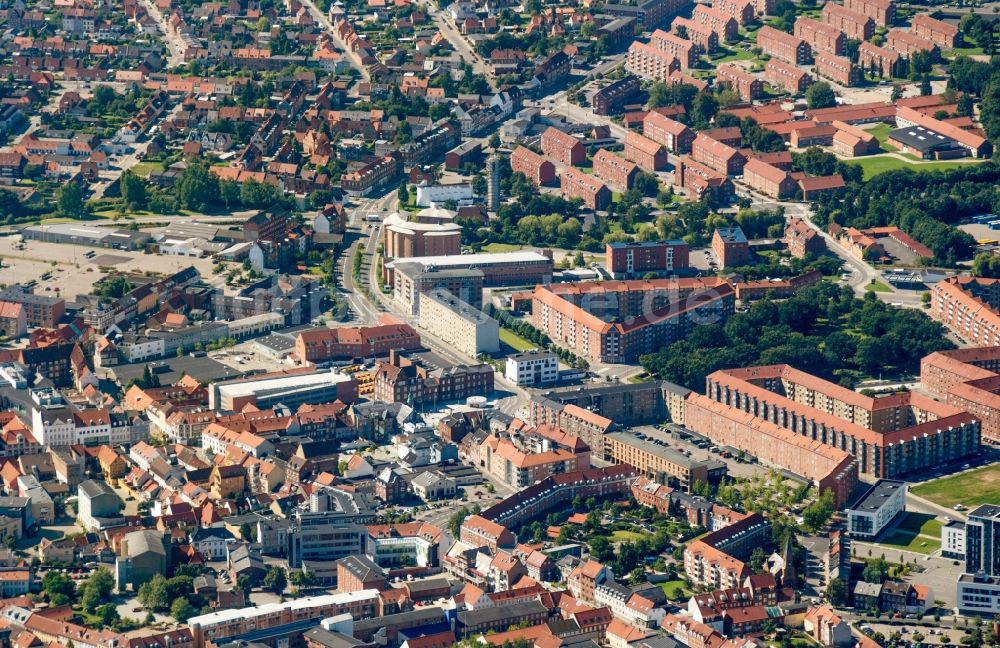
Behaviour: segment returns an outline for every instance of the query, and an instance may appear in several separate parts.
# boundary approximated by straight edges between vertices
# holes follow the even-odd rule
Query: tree
[[[263,583],[264,588],[276,593],[280,593],[284,591],[287,586],[287,579],[285,570],[277,566],[272,566],[265,576]]]
[[[84,218],[87,214],[87,210],[83,196],[83,190],[77,182],[69,182],[61,187],[57,193],[57,208],[59,213],[63,216],[69,218]]]
[[[931,82],[929,74],[924,73],[921,77],[920,82],[920,96],[930,96],[932,93],[932,89]],[[917,54],[916,52],[913,54]]]
[[[122,196],[126,207],[131,210],[138,210],[145,209],[147,201],[145,182],[130,170],[126,170],[122,175],[119,182]]]
[[[400,186],[397,192],[397,196],[400,202],[404,204],[408,203],[409,199],[409,192],[405,180]]]
[[[488,184],[486,178],[481,174],[476,174],[472,180],[471,186],[474,194],[478,196],[486,196],[488,189]]]
[[[864,569],[862,573],[862,578],[865,582],[874,583],[881,583],[885,581],[888,576],[889,566],[886,560],[881,557],[866,560]]]
[[[248,523],[244,522],[240,526],[239,530],[241,539],[248,542],[254,542],[255,540],[254,533],[251,527]]]
[[[834,577],[827,585],[826,596],[827,600],[835,607],[844,606],[847,602],[847,587],[843,580]]]
[[[75,583],[68,575],[55,571],[48,571],[42,581],[42,587],[50,603],[54,606],[64,605],[73,602],[76,594]]]
[[[809,109],[818,109],[832,107],[836,105],[836,96],[830,85],[825,82],[818,82],[811,85],[806,91],[805,95]]]
[[[826,489],[819,498],[807,507],[803,512],[803,519],[807,527],[815,530],[824,525],[836,509],[836,504],[834,494],[831,489]]]
[[[175,599],[170,608],[171,615],[180,623],[184,623],[190,618],[196,615],[197,611],[186,598],[181,598]]]
[[[251,591],[253,587],[253,582],[251,578],[246,574],[240,574],[237,578],[236,583],[237,587],[242,591],[248,596]]]
[[[197,211],[209,211],[215,209],[221,202],[219,179],[211,173],[208,165],[205,161],[189,160],[188,165],[178,179],[175,187],[178,203],[185,208]]]
[[[82,596],[81,603],[84,609],[88,612],[93,613],[99,605],[110,597],[114,589],[115,584],[114,578],[108,570],[103,568],[99,568],[91,574],[81,587]]]
[[[494,133],[488,141],[488,144],[492,149],[497,150],[501,147],[502,144],[501,139],[498,133]]]
[[[614,549],[607,537],[598,536],[591,539],[589,543],[592,556],[599,562],[603,563],[611,561],[614,557]]]

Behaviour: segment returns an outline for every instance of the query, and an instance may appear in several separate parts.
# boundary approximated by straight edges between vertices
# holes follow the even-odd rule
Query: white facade
[[[417,187],[417,193],[416,204],[421,207],[429,207],[433,203],[444,203],[450,201],[454,201],[458,203],[473,201],[474,195],[471,184],[456,184],[454,185],[429,185]]]
[[[906,483],[889,480],[880,480],[869,490],[855,506],[847,510],[848,518],[848,530],[851,536],[857,538],[871,539],[877,537],[885,527],[893,521],[897,515],[905,511],[905,499],[907,491]]]
[[[284,317],[281,313],[263,313],[235,320],[228,323],[228,329],[230,337],[239,338],[247,336],[258,335],[284,326]]]
[[[1000,612],[1000,579],[992,577],[977,578],[971,574],[961,574],[957,584],[957,606],[960,612],[964,614],[992,615]]]
[[[474,358],[483,353],[495,353],[499,351],[499,327],[498,322],[481,311],[460,300],[444,290],[435,290],[423,294],[421,298],[418,325],[466,355]]]
[[[161,338],[154,338],[142,336],[138,336],[133,339],[123,341],[120,348],[124,356],[128,359],[129,363],[133,363],[142,362],[148,359],[154,359],[162,357],[165,353],[165,341]]]
[[[367,554],[380,565],[399,564],[403,556],[408,556],[416,566],[425,567],[435,564],[436,558],[432,552],[434,545],[420,536],[407,536],[405,537],[373,538],[369,537]]]
[[[964,523],[953,521],[943,526],[941,532],[942,556],[955,559],[964,559],[966,552],[966,545],[967,531]]]
[[[526,386],[547,384],[557,382],[559,374],[558,359],[555,353],[544,351],[532,351],[509,356],[506,361],[505,377],[518,386]]]

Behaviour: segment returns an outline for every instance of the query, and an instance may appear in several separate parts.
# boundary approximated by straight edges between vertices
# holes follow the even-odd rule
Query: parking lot
[[[738,460],[735,454],[715,445],[683,427],[668,424],[663,426],[637,426],[634,431],[656,444],[679,451],[692,459],[724,461],[727,465],[730,476],[736,478],[747,478],[757,475],[766,474],[767,469],[748,460]]]

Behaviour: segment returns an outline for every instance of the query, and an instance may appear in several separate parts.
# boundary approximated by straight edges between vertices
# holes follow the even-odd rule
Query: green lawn
[[[944,58],[955,58],[963,55],[968,56],[981,55],[984,53],[981,47],[967,47],[965,48],[957,48],[946,50],[942,54]]]
[[[531,350],[537,348],[537,345],[524,338],[519,336],[511,330],[505,328],[501,328],[499,334],[500,341],[512,348],[514,351],[521,352]]]
[[[862,167],[863,173],[863,178],[867,180],[883,172],[904,168],[908,168],[918,171],[940,171],[958,168],[968,164],[975,164],[980,161],[961,162],[955,161],[936,161],[919,163],[907,161],[896,157],[882,156],[871,156],[859,160],[848,162]]]
[[[890,286],[880,281],[877,280],[865,286],[865,290],[878,293],[889,293],[893,291]]]
[[[523,248],[519,245],[495,242],[482,246],[482,253],[500,253],[517,251]]]
[[[616,542],[635,542],[649,535],[645,534],[626,530],[615,530],[612,535],[612,540]]]
[[[889,536],[878,543],[880,545],[894,547],[914,552],[928,554],[940,549],[940,540],[932,538],[928,536],[919,535],[906,531],[897,530]]]
[[[138,176],[143,177],[147,177],[154,171],[164,171],[164,165],[159,162],[140,162],[131,167],[132,172]]]
[[[686,587],[684,580],[672,580],[660,584],[661,588],[668,599],[672,596],[674,590],[678,588],[681,590],[685,599],[690,597],[691,593]]]
[[[941,533],[942,523],[936,519],[935,515],[911,512],[906,512],[897,527],[898,530],[921,534],[935,538],[940,538]]]
[[[889,133],[894,129],[889,124],[881,123],[872,128],[867,129],[877,140],[883,150],[887,152],[897,150],[893,146],[887,143]]]
[[[946,507],[951,508],[957,504],[962,504],[970,508],[985,503],[995,504],[1000,501],[1000,463],[973,470],[967,471],[959,474],[941,478],[911,487],[912,493]]]

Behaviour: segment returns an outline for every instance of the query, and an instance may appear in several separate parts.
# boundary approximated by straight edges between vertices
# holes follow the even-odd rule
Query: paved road
[[[441,10],[437,4],[436,0],[418,0],[418,2],[431,17],[442,34],[446,38],[463,61],[469,63],[475,73],[482,74],[487,80],[492,88],[497,89],[491,73],[491,69],[451,20],[447,13]]]
[[[303,4],[317,21],[330,33],[335,44],[346,58],[351,67],[360,73],[361,77],[366,81],[371,81],[370,76],[357,53],[350,50],[345,42],[341,39],[337,30],[326,14],[320,10],[313,0],[303,0]]]
[[[171,29],[166,16],[160,10],[152,0],[139,0],[146,10],[149,15],[156,21],[168,50],[168,57],[166,63],[167,69],[178,67],[184,63],[184,44],[181,36]]]

